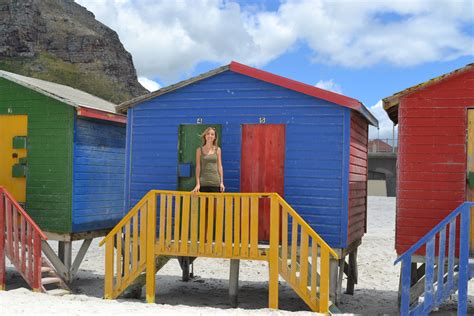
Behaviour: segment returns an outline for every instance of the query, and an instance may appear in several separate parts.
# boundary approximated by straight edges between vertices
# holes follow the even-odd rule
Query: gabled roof
[[[324,100],[358,111],[366,118],[369,123],[377,127],[379,122],[362,103],[355,99],[336,93],[322,89],[316,87],[270,73],[265,71],[244,65],[233,61],[229,65],[223,66],[197,76],[177,83],[160,89],[156,91],[130,100],[122,103],[117,108],[117,112],[126,113],[127,109],[145,101],[176,90],[196,82],[216,75],[226,71],[231,71],[251,77],[292,90]]]
[[[60,101],[74,107],[79,108],[83,107],[110,113],[117,113],[115,109],[116,105],[112,103],[77,89],[67,86],[55,83],[34,78],[28,77],[5,71],[0,70],[0,78],[4,78],[42,94]]]
[[[403,90],[383,99],[383,107],[392,121],[396,124],[398,123],[398,109],[399,103],[401,98],[425,88],[429,87],[433,85],[449,79],[470,70],[474,70],[474,62],[463,67],[437,77],[431,79],[422,83],[415,85]]]

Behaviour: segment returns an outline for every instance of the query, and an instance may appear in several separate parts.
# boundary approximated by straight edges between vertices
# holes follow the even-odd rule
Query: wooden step
[[[42,285],[54,284],[58,283],[59,284],[61,283],[61,279],[58,277],[44,277],[46,278],[42,278],[41,283],[42,281]]]
[[[41,271],[42,273],[53,272],[53,271],[50,267],[46,266],[42,266],[41,269]]]
[[[47,294],[55,296],[62,296],[66,295],[71,294],[71,292],[65,289],[60,288],[58,289],[54,289],[46,291]]]

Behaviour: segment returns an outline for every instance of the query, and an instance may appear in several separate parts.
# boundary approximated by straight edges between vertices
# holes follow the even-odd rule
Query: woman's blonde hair
[[[213,142],[213,145],[216,146],[218,140],[218,136],[216,128],[212,127],[209,127],[205,129],[203,133],[199,135],[202,139],[202,141],[203,147],[206,143],[206,140],[205,135],[211,130],[213,130],[215,133],[215,138]]]

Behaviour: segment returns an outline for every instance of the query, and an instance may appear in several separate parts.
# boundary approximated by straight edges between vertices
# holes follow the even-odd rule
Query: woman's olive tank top
[[[217,149],[216,147],[213,154],[205,155],[202,147],[201,147],[200,170],[200,186],[205,186],[220,187],[220,177],[218,172],[217,159]]]

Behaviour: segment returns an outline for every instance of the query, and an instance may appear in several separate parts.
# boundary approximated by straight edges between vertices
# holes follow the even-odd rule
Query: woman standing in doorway
[[[225,188],[223,182],[223,171],[221,154],[221,150],[217,145],[218,136],[215,128],[209,127],[200,135],[204,144],[196,150],[196,186],[192,191],[193,193],[204,192],[224,192]]]

